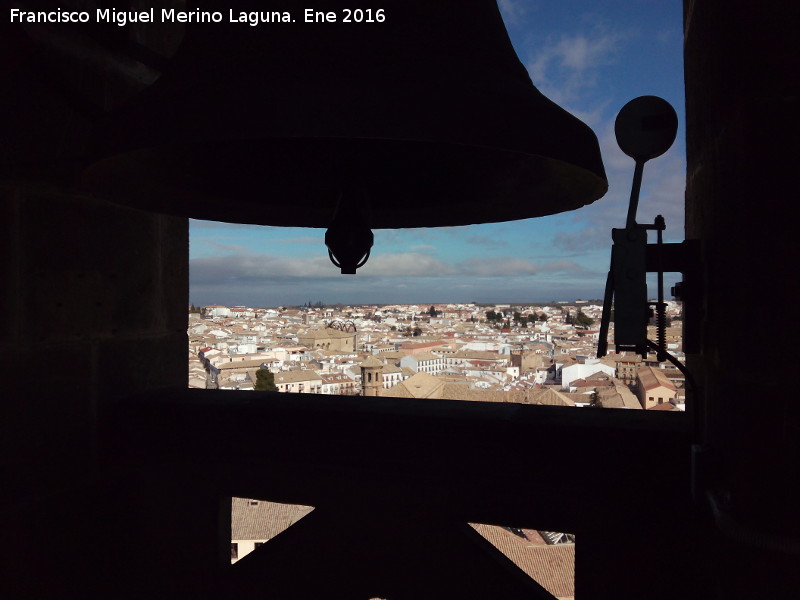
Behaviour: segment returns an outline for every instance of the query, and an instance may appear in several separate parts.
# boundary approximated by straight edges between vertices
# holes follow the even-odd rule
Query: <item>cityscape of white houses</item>
[[[681,410],[685,407],[684,378],[678,369],[649,357],[626,353],[595,357],[602,306],[580,301],[535,306],[462,304],[252,308],[211,305],[189,311],[189,387],[246,391],[259,389],[259,381],[269,380],[279,392],[424,397],[636,409]],[[680,322],[666,330],[669,352],[682,360]],[[679,320],[682,307],[673,301],[668,306],[668,317]],[[609,338],[613,343],[613,322]]]

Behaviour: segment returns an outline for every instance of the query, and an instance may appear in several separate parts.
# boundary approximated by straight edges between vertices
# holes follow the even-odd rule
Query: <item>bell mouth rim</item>
[[[367,221],[371,229],[390,229],[468,225],[487,222],[503,222],[556,214],[583,207],[601,198],[609,187],[603,170],[602,176],[587,168],[555,158],[518,150],[452,141],[293,136],[278,138],[231,139],[212,143],[186,142],[124,151],[92,161],[81,174],[79,184],[82,191],[94,197],[140,209],[207,220],[291,227],[327,228],[332,220],[339,191],[356,180],[365,186],[371,203]],[[425,211],[407,210],[409,205],[425,207]]]

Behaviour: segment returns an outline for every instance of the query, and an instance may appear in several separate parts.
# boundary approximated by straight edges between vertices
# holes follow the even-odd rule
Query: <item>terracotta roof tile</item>
[[[279,504],[265,501],[233,497],[232,501],[231,524],[231,540],[269,540],[311,512],[314,508],[308,506]]]
[[[643,367],[639,369],[637,376],[643,389],[647,390],[662,386],[674,391],[676,389],[674,385],[667,377],[663,370],[650,367]]]
[[[656,410],[663,411],[676,410],[676,406],[670,402],[665,402],[661,404],[657,404],[649,409],[647,410]]]
[[[526,573],[557,598],[568,598],[574,596],[575,564],[575,544],[541,545],[522,538],[501,527],[478,524],[471,524],[476,530]]]
[[[368,368],[375,367],[383,367],[384,363],[373,355],[370,355],[367,359],[362,362],[359,366]]]
[[[301,370],[299,371],[288,371],[275,374],[274,378],[275,384],[290,383],[294,383],[308,381],[321,380],[320,375],[313,371]]]

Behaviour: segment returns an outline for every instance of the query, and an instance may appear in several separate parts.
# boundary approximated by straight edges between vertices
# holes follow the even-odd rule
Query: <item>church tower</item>
[[[360,364],[362,384],[362,396],[379,396],[383,387],[383,370],[384,364],[374,356],[370,356],[364,362]]]

